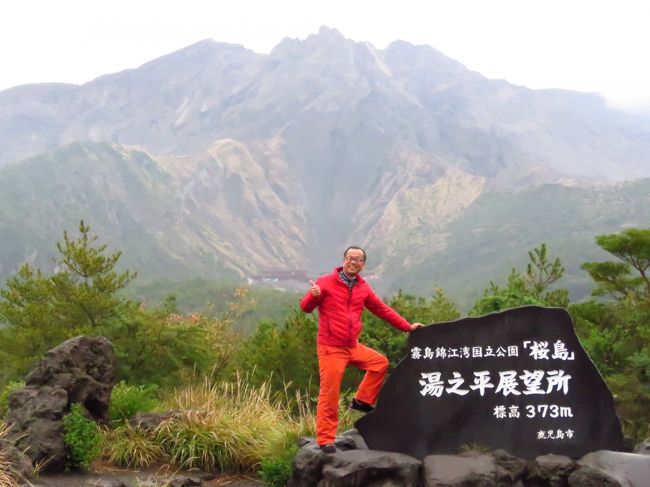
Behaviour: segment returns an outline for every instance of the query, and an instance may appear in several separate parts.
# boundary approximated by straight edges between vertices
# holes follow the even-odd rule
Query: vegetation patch
[[[88,470],[93,461],[98,457],[102,447],[103,436],[99,428],[96,423],[85,416],[83,406],[78,403],[74,403],[71,408],[70,412],[64,416],[63,422],[64,430],[64,441],[70,452],[68,468]]]
[[[154,384],[144,385],[130,385],[123,381],[121,381],[113,387],[108,414],[109,422],[125,422],[137,413],[144,413],[153,411],[160,407],[160,403],[157,397],[158,386]]]

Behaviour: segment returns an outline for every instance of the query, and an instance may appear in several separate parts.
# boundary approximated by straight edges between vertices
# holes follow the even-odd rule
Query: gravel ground
[[[204,478],[203,487],[264,487],[264,482],[253,476],[218,475],[213,478],[205,478],[206,474],[199,472],[175,471],[150,469],[142,471],[107,469],[99,469],[93,472],[83,473],[43,474],[32,483],[37,487],[90,487],[99,479],[117,479],[121,480],[131,487],[144,487],[158,485],[163,481],[178,476],[187,476],[193,478]]]

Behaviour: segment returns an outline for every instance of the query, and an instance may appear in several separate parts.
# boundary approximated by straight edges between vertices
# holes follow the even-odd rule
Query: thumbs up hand
[[[321,290],[319,286],[312,280],[310,280],[311,287],[310,290],[312,294],[312,296],[317,297],[321,295]]]

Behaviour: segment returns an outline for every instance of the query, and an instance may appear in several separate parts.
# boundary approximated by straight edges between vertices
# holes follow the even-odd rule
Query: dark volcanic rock
[[[551,454],[536,457],[536,459],[531,464],[530,470],[527,477],[527,483],[534,485],[547,485],[550,487],[562,487],[566,485],[568,477],[577,467],[576,463],[568,457]]]
[[[13,469],[20,479],[25,480],[32,479],[34,472],[30,458],[26,456],[23,452],[16,447],[12,441],[4,440],[0,440],[0,452],[2,453],[3,459],[9,461]]]
[[[291,479],[287,482],[287,487],[329,487],[338,486],[375,487],[565,487],[593,486],[608,487],[648,487],[650,476],[650,458],[643,455],[606,451],[590,453],[576,463],[568,457],[551,454],[540,456],[533,460],[527,460],[516,457],[501,449],[489,454],[471,450],[458,455],[428,455],[423,461],[401,454],[372,450],[339,450],[333,454],[323,454],[311,440],[307,445],[300,449],[294,461]]]
[[[287,483],[287,487],[315,487],[322,478],[322,470],[324,465],[331,460],[331,456],[324,453],[319,449],[315,442],[310,443],[300,448],[295,457],[292,466],[292,473]]]
[[[34,465],[39,465],[44,472],[61,472],[66,466],[68,453],[63,440],[63,417],[70,409],[71,403],[81,403],[89,417],[99,420],[106,420],[113,383],[113,375],[115,358],[112,345],[107,339],[100,337],[81,337],[71,338],[48,352],[45,357],[26,377],[26,387],[16,390],[10,395],[7,422],[10,426],[10,434],[19,449],[24,450]]]
[[[621,487],[621,483],[601,470],[590,466],[582,466],[568,477],[568,483],[569,487]]]
[[[586,455],[578,461],[579,465],[593,467],[600,470],[620,482],[620,484],[626,487],[647,487],[650,483],[650,456],[637,454],[608,451],[597,451]]]
[[[577,458],[589,452],[601,449],[620,450],[624,446],[621,425],[615,411],[612,396],[601,376],[577,339],[570,316],[564,309],[527,306],[476,318],[469,318],[427,327],[410,334],[408,346],[408,356],[402,360],[383,387],[375,410],[356,421],[356,427],[371,449],[401,452],[419,458],[436,453],[454,453],[463,445],[478,445],[492,449],[503,449],[519,457],[530,458],[551,453]]]
[[[58,386],[67,391],[69,403],[81,403],[95,420],[106,421],[114,379],[115,357],[112,345],[108,339],[101,337],[89,337],[81,336],[67,340],[60,345],[47,352],[45,357],[28,375],[26,379],[26,387]]]
[[[7,422],[10,426],[11,437],[15,440],[16,447],[25,452],[30,459],[33,465],[44,466],[43,471],[62,471],[66,465],[67,454],[63,438],[63,426],[62,421],[68,407],[68,395],[66,391],[58,387],[47,386],[39,388],[27,387],[15,390],[10,396]]]
[[[323,485],[330,487],[382,486],[408,487],[418,484],[421,462],[413,457],[398,453],[367,450],[354,450],[350,451],[341,451],[332,455],[331,461],[323,467]]]
[[[524,476],[527,471],[528,463],[526,460],[516,457],[503,450],[495,450],[492,454],[496,467],[496,476],[501,485],[513,485]]]
[[[475,485],[483,487],[497,486],[497,469],[494,459],[491,455],[474,452],[468,452],[462,455],[429,455],[423,460],[424,472],[424,487],[461,487],[467,485]]]

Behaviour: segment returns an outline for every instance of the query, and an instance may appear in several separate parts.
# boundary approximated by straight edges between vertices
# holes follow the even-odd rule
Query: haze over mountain
[[[578,296],[586,292],[586,277],[580,277],[579,263],[598,254],[592,239],[598,233],[617,231],[627,225],[647,226],[649,213],[650,175],[650,124],[647,118],[610,109],[598,95],[559,90],[533,90],[486,78],[428,46],[414,46],[399,40],[382,50],[343,38],[338,31],[325,27],[305,40],[285,39],[266,56],[238,46],[206,40],[133,69],[105,76],[80,86],[59,84],[25,85],[0,92],[0,275],[6,277],[25,259],[46,267],[62,229],[73,230],[81,217],[112,246],[124,251],[125,261],[146,276],[249,275],[270,268],[304,268],[314,273],[331,269],[346,243],[366,245],[372,257],[368,267],[381,277],[384,290],[400,285],[426,294],[435,282],[453,293],[486,286],[484,280],[506,273],[530,248],[545,240],[569,266],[569,280]]]

